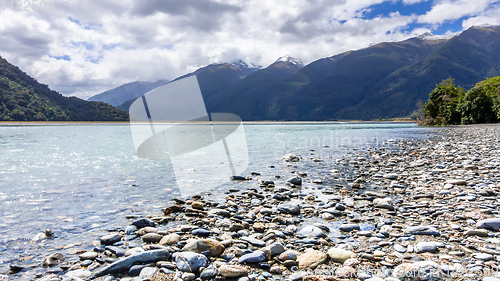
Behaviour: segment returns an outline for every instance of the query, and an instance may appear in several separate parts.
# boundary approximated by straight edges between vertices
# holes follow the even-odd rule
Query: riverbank
[[[192,280],[199,278],[206,280],[265,280],[272,279],[311,280],[366,279],[373,281],[402,279],[409,276],[409,280],[476,279],[494,275],[499,268],[500,242],[499,231],[500,225],[497,194],[500,190],[500,125],[454,127],[436,131],[435,135],[423,140],[401,140],[392,142],[398,150],[389,150],[383,146],[350,153],[335,165],[339,167],[314,178],[314,169],[333,159],[318,158],[321,152],[285,157],[281,164],[286,172],[270,177],[271,172],[249,174],[253,179],[228,190],[224,199],[205,194],[186,200],[177,199],[165,204],[163,211],[146,217],[128,216],[130,224],[113,230],[101,237],[97,237],[93,248],[77,250],[70,256],[53,254],[45,259],[46,272],[37,274],[38,280],[61,280],[65,277],[86,279],[94,277],[100,280],[133,280],[128,278],[138,276],[143,280]],[[12,271],[21,271],[13,276],[22,276],[24,269],[13,264]]]

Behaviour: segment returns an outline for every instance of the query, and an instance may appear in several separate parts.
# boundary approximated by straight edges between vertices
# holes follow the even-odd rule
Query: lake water
[[[161,209],[167,206],[172,198],[182,196],[175,180],[183,174],[174,174],[171,163],[159,160],[154,161],[137,158],[129,124],[73,124],[48,125],[0,125],[0,256],[0,274],[5,274],[10,263],[29,265],[39,264],[48,253],[58,250],[66,253],[91,247],[92,242],[111,228],[121,228],[127,224],[126,215],[159,214]],[[256,124],[244,124],[249,162],[248,168],[240,175],[249,176],[252,171],[263,174],[253,178],[275,180],[275,175],[281,175],[283,181],[290,176],[289,168],[280,158],[290,152],[306,158],[312,157],[324,159],[322,163],[307,161],[297,163],[294,169],[307,172],[310,178],[328,178],[328,171],[336,167],[339,159],[353,152],[373,147],[387,147],[392,143],[387,140],[405,138],[423,138],[429,130],[410,123],[260,123]],[[220,180],[220,185],[212,190],[218,200],[223,200],[223,193],[230,187],[246,188],[259,186],[256,180],[244,183],[228,182],[224,179],[202,178],[208,185]],[[40,242],[29,241],[38,233],[43,232],[47,227],[54,231],[56,238]],[[198,165],[206,159],[192,159]]]

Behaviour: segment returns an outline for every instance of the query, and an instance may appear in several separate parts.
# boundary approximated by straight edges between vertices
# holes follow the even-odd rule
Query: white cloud
[[[496,5],[484,11],[475,16],[467,19],[462,22],[462,25],[464,29],[470,28],[471,26],[490,25],[500,25],[500,5]]]
[[[406,5],[411,5],[423,2],[430,1],[428,0],[402,0],[402,2]]]
[[[436,25],[468,15],[472,17],[463,22],[464,26],[484,22],[497,23],[498,10],[488,9],[492,2],[484,0],[468,1],[457,1],[445,0],[436,2],[431,11],[421,17],[401,15],[396,11],[371,18],[365,18],[372,6],[386,2],[389,8],[394,0],[292,0],[284,2],[280,0],[195,0],[187,1],[165,0],[138,1],[126,0],[94,0],[86,1],[54,0],[55,10],[49,13],[0,11],[0,55],[42,82],[63,93],[86,97],[137,79],[151,81],[159,79],[172,79],[210,63],[242,59],[250,63],[266,66],[282,55],[296,56],[307,62],[346,51],[366,47],[370,44],[385,41],[402,40],[430,27],[417,26],[408,31],[408,26],[417,22]],[[398,0],[409,5],[427,0]]]
[[[435,5],[426,14],[419,17],[418,22],[421,23],[437,24],[441,24],[447,21],[459,19],[465,16],[475,15],[475,14],[485,10],[491,4],[492,0],[476,0],[472,1],[468,0],[443,0],[445,1],[440,1]]]

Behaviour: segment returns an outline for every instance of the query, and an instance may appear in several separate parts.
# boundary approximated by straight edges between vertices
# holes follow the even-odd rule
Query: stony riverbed
[[[166,202],[163,210],[149,216],[128,216],[130,223],[97,238],[92,247],[74,250],[72,254],[53,253],[43,259],[44,270],[34,277],[39,280],[255,280],[493,280],[500,268],[500,199],[500,125],[479,126],[455,127],[438,131],[432,136],[423,140],[399,140],[394,143],[398,149],[370,148],[349,154],[337,163],[338,167],[321,176],[311,177],[312,171],[298,169],[297,163],[310,162],[309,167],[320,166],[333,159],[321,159],[317,150],[301,155],[285,155],[281,164],[286,172],[272,177],[255,172],[237,188],[230,188],[223,199],[207,193]],[[12,263],[10,277],[20,278],[27,269]],[[47,231],[39,239],[50,239],[51,233]]]

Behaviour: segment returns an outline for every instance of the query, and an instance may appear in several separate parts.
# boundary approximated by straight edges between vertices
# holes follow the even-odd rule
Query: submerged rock
[[[282,158],[283,161],[288,162],[299,162],[300,160],[300,158],[298,156],[291,153],[284,155]]]
[[[141,219],[136,220],[132,222],[132,225],[136,226],[139,229],[146,227],[154,227],[155,225],[155,223],[154,222],[150,220],[145,218],[141,218]]]
[[[57,265],[61,263],[65,258],[63,254],[59,253],[53,253],[44,259],[43,264],[44,267],[52,267]]]
[[[298,186],[302,185],[302,179],[299,177],[291,177],[293,178],[289,178],[287,181],[288,184],[296,185]]]
[[[284,203],[277,206],[278,211],[282,213],[297,215],[301,214],[300,213],[300,207],[298,204],[290,202],[286,203]]]
[[[309,238],[313,237],[314,238],[318,238],[327,237],[327,234],[321,229],[317,227],[312,225],[308,225],[303,228],[296,233],[296,236],[300,238]]]

